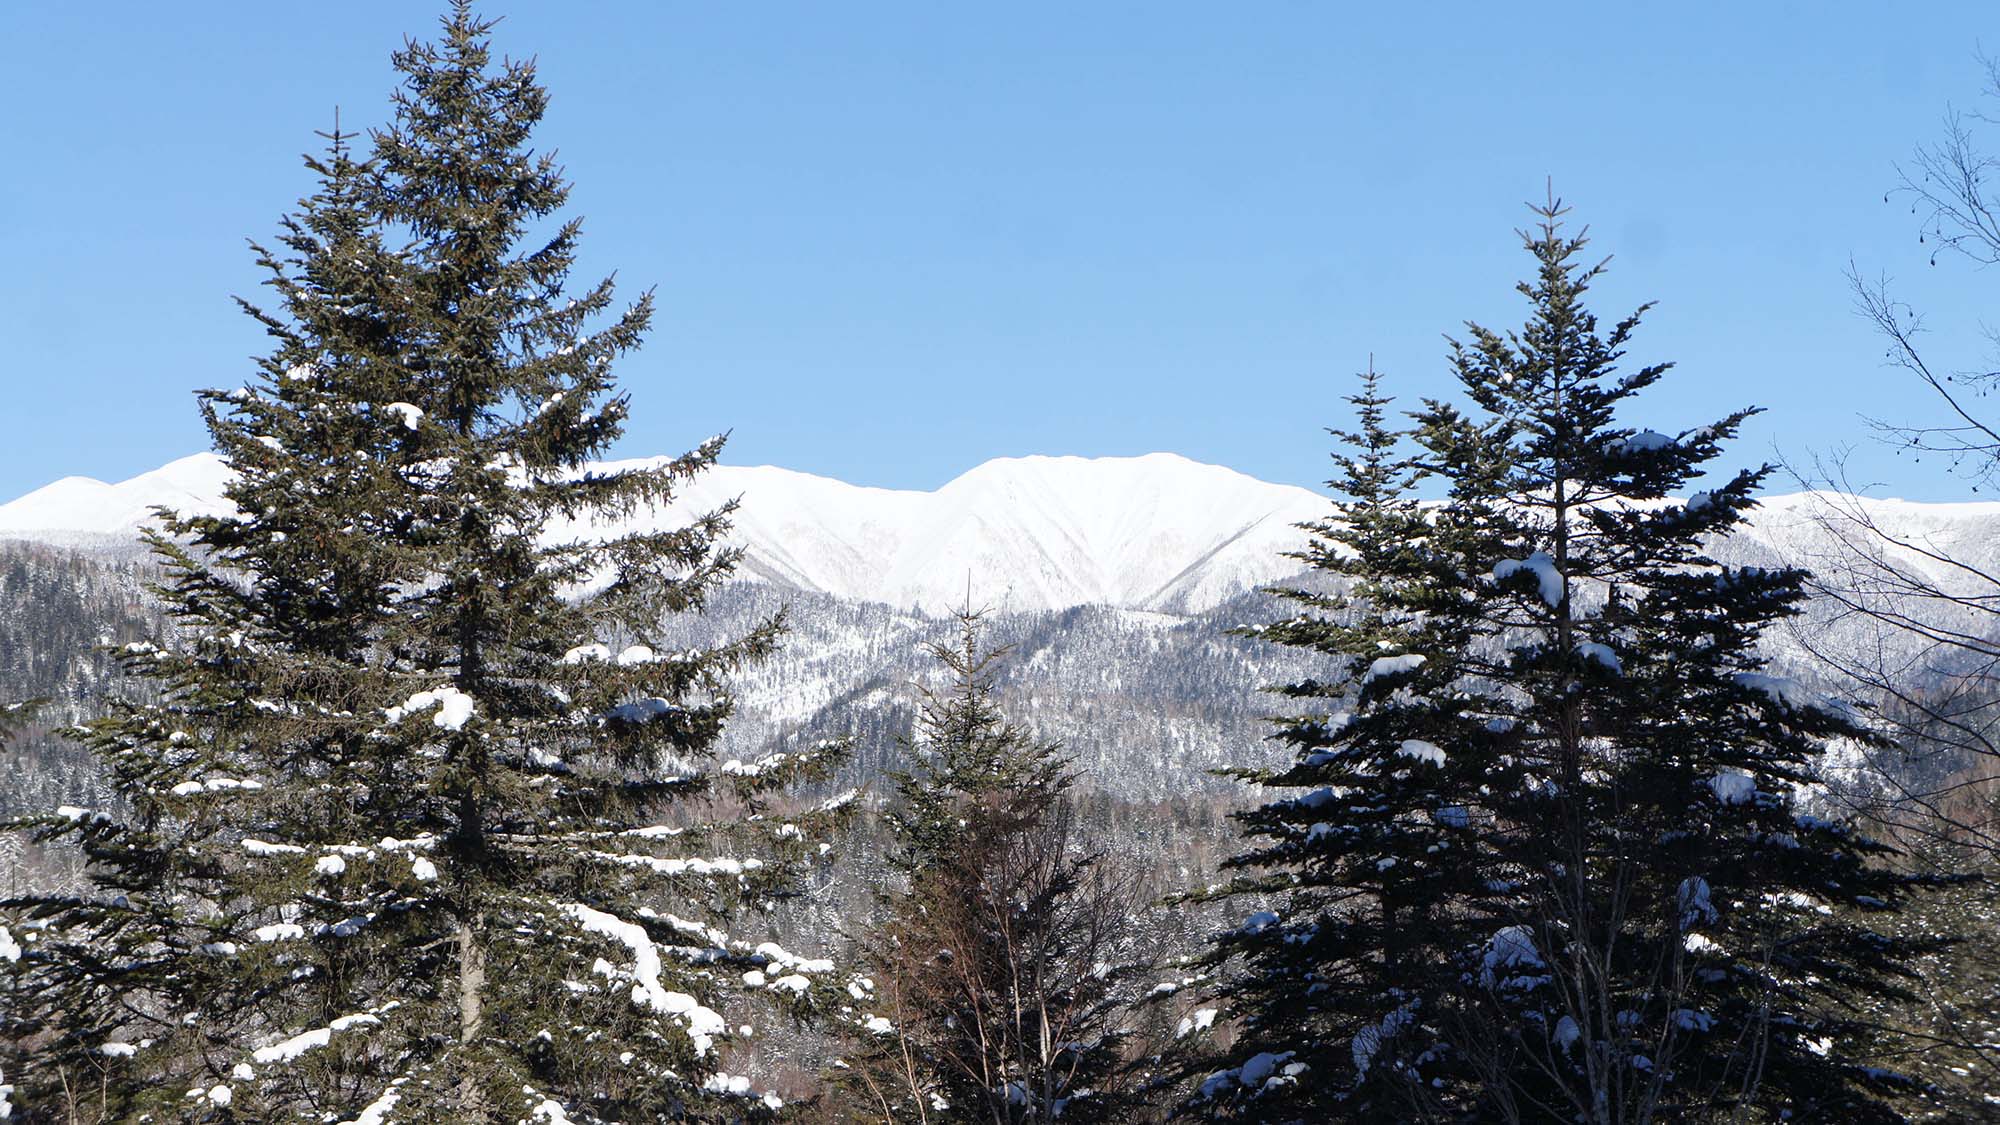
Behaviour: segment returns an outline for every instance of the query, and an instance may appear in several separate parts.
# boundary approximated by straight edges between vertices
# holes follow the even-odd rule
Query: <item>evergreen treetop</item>
[[[310,1120],[615,1121],[741,1118],[770,1108],[723,1067],[748,993],[802,1017],[847,996],[827,962],[733,935],[751,908],[786,893],[843,801],[813,807],[783,795],[839,758],[839,745],[808,747],[750,763],[716,761],[716,741],[732,707],[728,674],[776,643],[777,619],[715,648],[672,652],[661,640],[666,615],[696,611],[739,556],[721,545],[729,507],[662,531],[620,520],[664,505],[718,456],[720,437],[679,458],[603,471],[588,466],[618,436],[629,404],[612,381],[613,361],[640,343],[651,296],[616,311],[609,280],[566,296],[580,225],[570,218],[538,238],[568,193],[555,159],[528,146],[547,99],[530,62],[493,60],[486,22],[461,1],[442,22],[441,39],[397,52],[396,121],[360,160],[337,128],[326,156],[308,162],[320,186],[282,226],[278,250],[257,249],[277,300],[269,311],[244,303],[275,341],[252,386],[202,396],[214,444],[234,470],[226,516],[167,518],[152,539],[169,572],[159,592],[178,624],[175,635],[125,652],[128,668],[160,689],[77,732],[111,772],[120,808],[61,811],[33,822],[42,839],[74,839],[90,860],[94,894],[7,903],[26,940],[14,983],[33,1003],[8,1017],[27,1054],[6,1068],[39,1113],[85,1076],[104,1120]]]
[[[1067,794],[1072,775],[1058,745],[1037,740],[1004,716],[996,696],[995,673],[1007,650],[982,648],[980,615],[959,613],[957,641],[929,649],[950,680],[944,691],[924,690],[913,732],[903,743],[913,768],[893,774],[897,799],[889,817],[892,863],[904,885],[880,893],[881,919],[863,938],[861,957],[873,979],[872,1010],[856,1021],[831,1094],[840,1099],[841,1121],[1002,1122],[1012,1125],[1127,1120],[1141,1100],[1125,1049],[1131,980],[1130,886],[1082,841]]]
[[[1252,779],[1297,792],[1243,815],[1254,846],[1235,861],[1246,874],[1230,889],[1269,903],[1218,943],[1216,961],[1242,960],[1223,990],[1241,1001],[1242,1037],[1199,1081],[1188,1108],[1243,1119],[1693,1120],[1721,1112],[1855,1121],[1894,1117],[1879,1094],[1895,1081],[1854,1054],[1862,1028],[1841,1000],[1855,988],[1893,995],[1909,948],[1868,929],[1866,912],[1894,910],[1904,882],[1873,862],[1881,846],[1808,810],[1820,754],[1829,739],[1871,739],[1855,717],[1767,668],[1755,640],[1802,600],[1802,571],[1719,566],[1703,546],[1741,520],[1767,470],[1750,470],[1677,501],[1751,411],[1671,436],[1626,422],[1632,399],[1667,373],[1666,364],[1618,370],[1639,313],[1604,330],[1582,300],[1603,267],[1579,263],[1585,239],[1562,233],[1563,207],[1552,199],[1522,240],[1535,260],[1526,325],[1505,335],[1474,325],[1450,355],[1470,412],[1433,400],[1392,431],[1372,377],[1357,398],[1363,426],[1339,461],[1347,494],[1306,555],[1334,591],[1285,591],[1300,610],[1264,635],[1337,657],[1338,676],[1282,689],[1312,709],[1280,721],[1295,761]],[[1418,505],[1412,491],[1426,480],[1444,486],[1444,500]]]

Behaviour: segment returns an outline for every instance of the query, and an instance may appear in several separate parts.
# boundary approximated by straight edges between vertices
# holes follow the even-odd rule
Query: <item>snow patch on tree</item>
[[[1409,739],[1402,741],[1396,753],[1400,757],[1426,762],[1442,769],[1446,763],[1446,755],[1443,749],[1430,742],[1417,739]]]
[[[1564,594],[1564,581],[1551,556],[1543,551],[1535,551],[1525,558],[1505,560],[1495,565],[1489,576],[1495,583],[1504,583],[1521,573],[1529,573],[1535,576],[1540,597],[1552,608],[1560,607]]]
[[[1622,674],[1622,665],[1619,657],[1610,646],[1595,642],[1583,642],[1576,645],[1576,651],[1579,655],[1604,667],[1614,674]]]
[[[1734,770],[1724,769],[1719,771],[1706,782],[1717,800],[1727,806],[1747,803],[1756,799],[1757,791],[1755,781],[1749,774]]]
[[[433,719],[434,726],[450,731],[460,730],[475,712],[475,701],[454,686],[444,685],[436,688],[415,693],[402,704],[385,709],[385,716],[390,724],[398,723],[409,715],[423,712],[433,707],[439,708]]]
[[[659,949],[643,926],[578,903],[560,905],[559,910],[586,930],[624,945],[634,957],[632,996],[633,1002],[680,1019],[698,1055],[707,1055],[716,1038],[726,1032],[726,1023],[720,1015],[688,994],[666,989],[661,980],[663,965]]]
[[[1420,654],[1403,654],[1380,657],[1373,660],[1362,678],[1364,684],[1383,678],[1408,674],[1420,668],[1426,661],[1426,657]]]

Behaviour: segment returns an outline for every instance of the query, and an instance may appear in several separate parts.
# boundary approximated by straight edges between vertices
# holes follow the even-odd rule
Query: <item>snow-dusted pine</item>
[[[651,300],[614,311],[610,282],[567,292],[579,225],[553,219],[568,191],[553,158],[528,147],[547,100],[530,64],[490,58],[485,23],[458,3],[437,42],[399,51],[395,122],[359,161],[344,134],[311,167],[321,182],[262,259],[274,300],[258,317],[276,343],[250,386],[204,396],[214,444],[230,466],[229,514],[170,517],[154,544],[170,571],[161,592],[179,629],[124,656],[154,689],[81,732],[116,784],[115,804],[37,818],[38,833],[82,846],[94,890],[84,898],[14,901],[0,950],[10,971],[13,1098],[32,1112],[117,1120],[585,1122],[738,1118],[770,1112],[770,1100],[728,1069],[732,1046],[750,1033],[736,1009],[768,999],[798,1015],[848,998],[830,963],[756,940],[750,906],[786,892],[840,810],[784,797],[841,753],[830,745],[749,763],[716,761],[711,749],[732,708],[727,676],[774,645],[775,620],[719,647],[673,651],[660,639],[664,621],[699,609],[737,557],[719,546],[727,507],[680,527],[566,542],[543,535],[556,520],[603,519],[665,502],[716,458],[720,439],[671,462],[590,473],[627,414],[610,367],[641,340]]]
[[[1245,1120],[1565,1120],[1597,1123],[1705,1119],[1893,1120],[1894,1075],[1868,1064],[1851,995],[1894,996],[1910,949],[1869,929],[1869,914],[1894,910],[1905,883],[1872,860],[1880,847],[1806,807],[1828,741],[1870,738],[1851,714],[1768,670],[1755,645],[1761,629],[1798,611],[1803,572],[1718,565],[1704,547],[1742,521],[1765,471],[1744,471],[1684,502],[1670,498],[1699,475],[1750,411],[1671,436],[1620,418],[1668,366],[1617,370],[1638,314],[1603,332],[1582,299],[1599,270],[1577,262],[1585,241],[1564,235],[1554,200],[1523,239],[1536,262],[1527,324],[1506,335],[1475,326],[1451,358],[1471,412],[1433,401],[1414,414],[1407,447],[1387,428],[1373,384],[1358,398],[1364,425],[1340,459],[1347,501],[1321,526],[1309,561],[1346,584],[1338,597],[1294,592],[1300,613],[1267,635],[1336,658],[1332,677],[1284,689],[1310,707],[1282,728],[1297,761],[1254,780],[1294,791],[1243,818],[1255,846],[1239,859],[1257,911],[1219,942],[1224,1018],[1239,1017],[1240,1036],[1194,1079],[1190,1109]],[[1406,498],[1426,478],[1446,489],[1443,501],[1415,507]]]

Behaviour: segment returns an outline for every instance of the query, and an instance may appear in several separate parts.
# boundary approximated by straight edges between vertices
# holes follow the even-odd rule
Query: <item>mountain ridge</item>
[[[1201,613],[1249,589],[1286,578],[1300,568],[1285,554],[1305,544],[1297,523],[1326,516],[1331,502],[1327,495],[1164,452],[1127,457],[1027,456],[987,460],[932,491],[864,486],[777,466],[718,465],[692,483],[672,505],[608,524],[552,526],[552,538],[595,536],[669,525],[739,498],[731,541],[746,547],[742,576],[776,586],[937,614],[970,602],[998,610],[1042,611],[1090,605],[1181,615]],[[221,511],[228,469],[214,453],[199,453],[117,483],[69,476],[0,506],[0,537],[73,544],[129,542],[157,504],[192,513]],[[1775,561],[1808,563],[1835,544],[1818,522],[1830,503],[1855,503],[1912,539],[1983,557],[2000,544],[2000,502],[1918,502],[1806,492],[1766,495],[1743,534],[1745,551],[1770,554]],[[599,470],[658,464],[664,457],[600,462]]]

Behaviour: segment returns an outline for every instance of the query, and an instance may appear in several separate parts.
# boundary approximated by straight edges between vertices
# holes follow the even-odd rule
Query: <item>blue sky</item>
[[[1892,494],[1947,500],[1969,494],[1936,463],[1912,465],[1872,446],[1860,414],[1921,421],[1932,407],[1882,364],[1881,345],[1852,313],[1842,274],[1851,259],[1923,308],[1946,365],[1976,362],[1987,277],[1959,260],[1930,267],[1906,202],[1883,200],[1914,144],[1934,138],[1947,104],[1977,104],[1986,5],[1735,4],[1627,5],[715,4],[491,3],[503,52],[537,56],[554,101],[539,138],[564,158],[586,226],[585,274],[615,270],[629,292],[656,285],[661,310],[648,345],[620,370],[636,404],[624,454],[678,451],[717,429],[735,430],[728,461],[774,463],[878,486],[933,487],[993,455],[1174,451],[1279,481],[1319,483],[1353,372],[1373,357],[1399,395],[1450,394],[1442,336],[1469,318],[1504,327],[1522,311],[1511,286],[1528,264],[1512,233],[1550,176],[1614,264],[1597,297],[1602,315],[1658,299],[1632,357],[1680,365],[1632,421],[1671,431],[1750,403],[1771,408],[1732,450],[1732,464],[1857,444],[1855,472]],[[0,499],[71,473],[116,480],[204,446],[190,391],[244,381],[262,338],[229,301],[260,281],[247,250],[311,184],[297,161],[339,104],[350,127],[383,120],[393,47],[434,27],[434,7],[356,0],[340,4],[8,4],[0,31],[17,48],[0,78],[10,175],[0,180],[7,267],[0,271],[7,419],[0,431]]]

